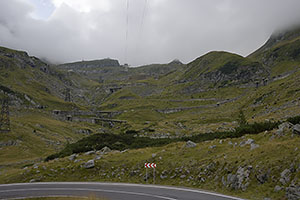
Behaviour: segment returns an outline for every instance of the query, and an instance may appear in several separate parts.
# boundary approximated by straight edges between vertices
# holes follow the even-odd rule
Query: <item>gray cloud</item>
[[[126,10],[126,0],[110,0],[110,10],[91,9],[90,12],[80,12],[67,4],[63,4],[57,8],[48,20],[40,20],[33,18],[31,14],[34,10],[34,6],[23,0],[0,0],[0,45],[28,51],[31,55],[35,55],[56,62],[71,62],[69,61],[96,59],[108,57],[119,59],[122,63],[126,60],[132,65],[137,65],[153,63],[164,63],[176,58],[188,62],[205,53],[212,50],[224,50],[240,54],[245,56],[255,50],[265,42],[273,31],[300,22],[300,0],[184,0],[148,0],[145,18],[141,30],[141,23],[144,1],[138,0],[130,0],[128,35],[128,47],[127,60],[125,56]]]

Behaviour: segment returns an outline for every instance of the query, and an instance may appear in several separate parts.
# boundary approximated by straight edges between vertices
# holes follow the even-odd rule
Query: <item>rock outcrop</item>
[[[95,163],[94,160],[89,160],[88,162],[84,163],[83,167],[87,169],[94,168],[95,167]]]

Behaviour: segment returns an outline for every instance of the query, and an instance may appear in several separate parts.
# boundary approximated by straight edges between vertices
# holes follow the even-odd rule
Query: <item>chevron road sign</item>
[[[145,168],[156,168],[156,164],[154,163],[145,163]]]
[[[146,173],[146,183],[148,183],[148,174],[147,169],[149,168],[153,168],[153,184],[155,184],[155,172],[156,164],[154,163],[145,163]]]

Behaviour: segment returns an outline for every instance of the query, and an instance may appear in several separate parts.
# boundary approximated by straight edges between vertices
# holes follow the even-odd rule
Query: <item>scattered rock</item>
[[[281,187],[277,185],[276,185],[274,189],[275,192],[278,192],[282,190],[282,187]]]
[[[0,147],[13,146],[19,145],[18,144],[18,142],[17,141],[9,140],[6,142],[0,142]]]
[[[100,156],[97,156],[96,155],[95,160],[99,160],[103,157]]]
[[[69,156],[69,160],[72,161],[74,161],[76,159],[77,155],[78,154],[71,154],[73,155]]]
[[[249,145],[254,144],[254,140],[252,139],[248,139],[247,141],[243,141],[238,145],[241,147],[246,146],[244,145]]]
[[[259,145],[257,144],[252,143],[250,147],[250,150],[253,150],[259,147]]]
[[[92,132],[91,130],[87,129],[80,129],[76,132],[80,134],[90,135]]]
[[[227,175],[227,179],[226,181],[224,177],[222,177],[222,181],[223,185],[227,185],[226,186],[236,190],[241,189],[244,191],[245,191],[249,184],[249,180],[250,172],[252,168],[252,166],[247,166],[249,167],[239,167],[237,171],[237,174],[229,174]]]
[[[289,129],[293,127],[293,124],[289,122],[285,122],[281,124],[278,126],[278,129],[280,129],[284,130]]]
[[[152,158],[155,158],[156,156],[156,154],[154,152],[152,155]]]
[[[95,165],[94,160],[89,160],[88,162],[84,163],[83,167],[87,169],[89,169],[95,167]]]
[[[83,154],[85,155],[90,155],[95,154],[95,151],[89,151],[85,153]]]
[[[291,172],[289,169],[285,169],[280,175],[281,175],[280,181],[283,185],[287,184],[290,180]]]
[[[77,159],[73,162],[77,163],[83,160],[81,159]]]
[[[241,141],[243,142],[240,142],[239,146],[242,147],[246,145],[246,143],[245,145],[246,141]]]
[[[197,146],[197,144],[189,140],[189,141],[186,142],[185,147],[189,148],[193,148]]]
[[[176,174],[175,174],[170,177],[172,179],[173,179],[178,175]]]
[[[268,173],[261,172],[259,169],[259,173],[260,174],[256,175],[256,179],[258,180],[260,184],[263,184],[268,181],[269,176]]]
[[[291,186],[286,188],[286,196],[288,200],[299,200],[300,198],[300,185],[291,185]]]
[[[31,178],[30,183],[36,182],[36,179],[32,179]]]
[[[213,145],[208,148],[212,149],[216,148],[216,145]]]
[[[103,153],[108,153],[112,151],[109,147],[106,146],[102,148],[101,151]]]
[[[278,136],[283,136],[285,135],[285,131],[287,131],[291,128],[294,127],[292,126],[294,125],[289,122],[285,122],[283,123],[278,126],[278,130],[276,130],[275,134]]]
[[[293,133],[299,135],[300,135],[300,124],[297,124],[293,126]]]
[[[169,176],[161,174],[160,177],[161,179],[165,179]]]
[[[180,178],[183,179],[187,176],[185,175],[181,175]]]
[[[249,139],[245,142],[246,146],[248,144],[250,144],[250,145],[254,143],[254,140],[250,138],[251,139]]]

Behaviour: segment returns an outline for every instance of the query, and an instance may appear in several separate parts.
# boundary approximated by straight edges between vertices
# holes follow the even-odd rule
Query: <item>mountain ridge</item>
[[[284,199],[297,194],[300,177],[295,163],[299,162],[299,135],[293,128],[298,126],[300,109],[300,86],[299,54],[300,44],[297,37],[280,41],[264,52],[248,57],[221,51],[205,54],[186,64],[175,62],[131,68],[121,66],[85,67],[81,68],[49,65],[25,53],[0,47],[0,90],[1,98],[8,98],[11,117],[11,133],[0,133],[0,183],[55,180],[120,181],[143,182],[145,175],[142,170],[145,162],[159,162],[161,168],[157,169],[158,181],[163,184],[177,184],[228,193],[246,198],[265,198]],[[135,147],[147,146],[147,148],[129,150],[121,152],[115,150],[124,147],[117,137],[130,138],[136,141]],[[48,156],[57,153],[64,149],[70,156],[76,148],[76,155],[47,162],[41,162]],[[112,136],[118,135],[114,141],[88,146],[86,142],[96,137]],[[105,145],[115,149],[111,152],[90,152],[79,154],[77,153]],[[90,160],[94,160],[95,168],[87,169],[82,167]],[[287,123],[290,118],[294,118],[295,124]],[[284,178],[281,173],[291,170]],[[198,143],[182,142],[188,139]],[[174,168],[168,172],[170,165]],[[295,188],[296,193],[289,192]],[[123,165],[119,162],[130,162]],[[186,147],[190,145],[197,147]]]

